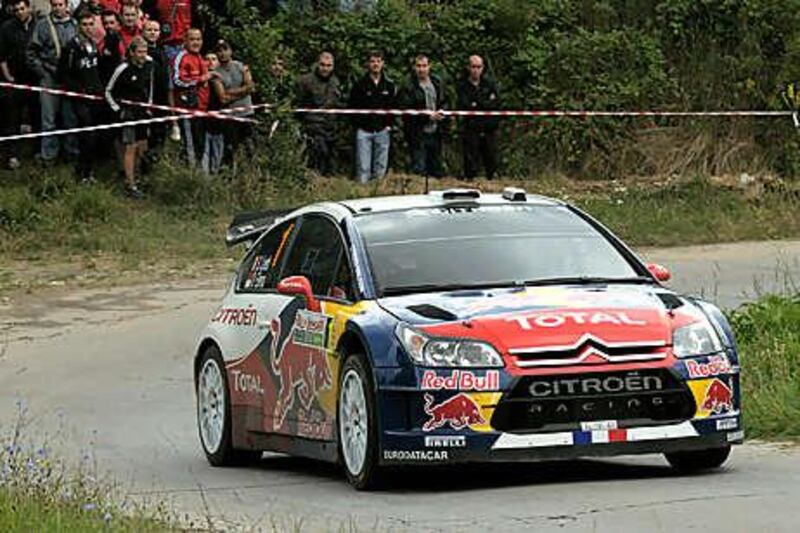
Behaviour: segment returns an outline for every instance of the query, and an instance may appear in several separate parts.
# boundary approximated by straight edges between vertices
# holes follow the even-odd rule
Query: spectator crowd
[[[83,128],[78,134],[42,136],[35,154],[41,165],[52,166],[59,158],[74,163],[80,181],[92,184],[99,158],[112,157],[117,163],[128,196],[141,198],[140,175],[160,154],[168,137],[182,142],[182,155],[188,164],[211,174],[232,163],[235,151],[250,137],[255,83],[247,66],[233,58],[233,47],[223,39],[204,49],[203,32],[191,26],[192,0],[55,0],[35,10],[30,0],[4,0],[0,32],[0,81],[98,95],[102,99],[82,99],[50,92],[0,88],[0,136]],[[365,71],[346,96],[336,72],[333,52],[322,51],[310,72],[298,78],[294,102],[298,107],[333,110],[343,108],[374,110],[405,108],[424,111],[401,117],[412,172],[437,178],[443,174],[442,139],[449,126],[447,91],[428,55],[416,55],[408,81],[398,85],[384,73],[384,55],[378,50],[368,52]],[[352,114],[356,179],[363,183],[383,177],[387,171],[395,118],[387,113]],[[495,117],[475,116],[461,119],[460,134],[465,178],[475,178],[482,165],[488,178],[495,177],[498,121]],[[306,140],[310,166],[323,175],[337,173],[335,152],[343,121],[341,115],[309,112],[299,115]],[[456,109],[478,111],[499,109],[498,86],[486,75],[483,57],[469,56],[463,77],[456,86]],[[158,105],[227,113],[238,121],[213,118],[168,118],[176,113]],[[20,142],[0,142],[0,161],[11,170],[20,167]],[[126,125],[110,129],[92,127],[120,121]]]

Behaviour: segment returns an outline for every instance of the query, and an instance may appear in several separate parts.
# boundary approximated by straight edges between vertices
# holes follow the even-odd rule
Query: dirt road
[[[750,444],[737,448],[726,469],[716,474],[688,477],[675,475],[660,457],[433,470],[412,470],[396,479],[391,490],[365,494],[352,491],[334,467],[310,461],[267,454],[258,466],[235,469],[211,469],[202,455],[196,434],[190,362],[195,336],[219,300],[224,278],[205,281],[44,295],[8,303],[0,312],[0,424],[12,421],[18,399],[28,408],[31,432],[51,435],[65,449],[78,450],[92,443],[100,465],[138,494],[155,494],[192,513],[226,517],[234,524],[279,530],[300,527],[304,530],[351,528],[408,530],[515,530],[534,527],[567,530],[644,531],[700,528],[718,531],[795,531],[800,515],[800,449]],[[800,281],[800,241],[644,251],[644,256],[667,265],[675,274],[674,288],[704,293],[725,306],[733,306],[758,290],[780,290],[791,277]]]

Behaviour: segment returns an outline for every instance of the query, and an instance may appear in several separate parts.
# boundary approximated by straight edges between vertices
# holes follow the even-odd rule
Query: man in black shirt
[[[477,116],[464,119],[462,123],[462,141],[464,168],[464,176],[468,179],[474,179],[478,172],[481,160],[485,168],[487,178],[491,179],[495,177],[497,156],[496,137],[498,126],[498,119],[494,117]],[[484,63],[482,57],[475,54],[469,58],[467,74],[457,87],[458,110],[476,111],[495,110],[499,108],[499,99],[496,84],[490,79],[484,75]]]
[[[127,58],[114,72],[105,90],[106,100],[114,112],[120,113],[120,120],[125,121],[143,120],[152,116],[152,112],[144,106],[125,105],[122,100],[147,103],[152,103],[154,86],[153,71],[153,62],[149,57],[147,43],[142,37],[137,36],[133,38],[127,52]],[[123,162],[125,177],[126,194],[134,198],[141,198],[142,194],[138,186],[135,171],[137,164],[147,150],[149,134],[149,126],[145,124],[122,128],[122,142],[124,146]]]
[[[98,51],[94,40],[96,15],[86,8],[77,14],[78,32],[67,44],[61,56],[60,73],[67,90],[101,96],[103,90],[98,67]],[[78,176],[85,183],[95,182],[93,171],[97,157],[97,134],[93,131],[81,132],[79,139],[79,155],[77,165]],[[96,126],[101,114],[101,106],[95,101],[86,99],[76,98],[72,106],[80,128]]]
[[[142,36],[148,44],[148,56],[152,59],[153,71],[153,103],[164,106],[169,105],[169,88],[170,68],[166,53],[159,41],[161,33],[161,26],[159,22],[151,19],[144,22]],[[167,134],[168,122],[154,123],[150,126],[150,136],[147,157],[144,162],[149,166],[158,159],[163,149]],[[167,116],[170,112],[154,111],[153,116]]]
[[[372,179],[382,178],[387,172],[390,144],[390,133],[393,120],[392,115],[382,114],[370,114],[366,115],[355,115],[353,120],[356,127],[356,165],[357,177],[361,183],[366,183]],[[382,51],[373,51],[368,54],[368,73],[353,86],[350,96],[350,107],[362,109],[384,109],[396,107],[397,94],[396,85],[383,74],[384,61]]]
[[[297,100],[297,106],[302,107],[325,109],[333,109],[341,107],[342,94],[340,82],[334,71],[334,57],[332,53],[325,51],[318,56],[317,63],[313,71],[300,77],[298,81]],[[306,135],[310,166],[318,171],[325,177],[334,173],[334,149],[337,130],[337,119],[335,115],[329,115],[318,113],[309,113],[301,117],[304,133]]]
[[[26,58],[26,49],[34,24],[34,19],[29,0],[12,0],[8,3],[14,17],[4,21],[0,27],[0,79],[6,82],[30,85],[36,85],[37,80],[28,68]],[[40,123],[38,93],[14,89],[0,89],[0,107],[3,111],[0,120],[0,135],[18,135],[26,112],[29,123],[35,127]],[[20,164],[18,154],[20,143],[0,143],[0,149],[4,163],[11,169],[17,169]]]
[[[405,135],[411,154],[411,168],[413,173],[426,176],[441,177],[443,173],[441,151],[442,153],[442,133],[445,117],[442,112],[446,107],[446,99],[444,87],[439,77],[431,73],[431,64],[427,55],[421,54],[415,58],[414,69],[408,86],[404,88],[402,100],[406,108],[428,110],[430,114],[404,116]]]

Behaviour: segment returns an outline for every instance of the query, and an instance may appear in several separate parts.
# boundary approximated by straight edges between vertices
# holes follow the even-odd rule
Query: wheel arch
[[[217,348],[221,352],[219,345],[213,338],[207,337],[201,341],[194,356],[193,365],[193,375],[195,390],[197,387],[197,380],[203,355],[207,349],[213,346]]]

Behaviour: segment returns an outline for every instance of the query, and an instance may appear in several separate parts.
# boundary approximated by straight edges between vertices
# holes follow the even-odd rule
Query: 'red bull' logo
[[[284,424],[287,414],[294,405],[295,397],[299,398],[301,406],[308,411],[321,390],[332,387],[332,374],[329,366],[324,344],[323,325],[328,320],[325,316],[300,310],[296,314],[292,329],[286,337],[283,343],[279,346],[281,323],[278,317],[271,322],[272,342],[272,371],[280,380],[278,395],[273,414],[273,426],[276,431]]]
[[[423,426],[423,431],[431,431],[439,428],[447,424],[455,430],[459,430],[473,424],[485,424],[485,420],[481,414],[480,409],[473,399],[463,392],[437,405],[433,405],[434,397],[429,394],[425,394],[425,404],[424,409],[426,414],[430,417]]]
[[[731,372],[731,365],[726,356],[711,356],[706,363],[700,363],[693,360],[689,360],[685,363],[689,378],[702,378],[711,377]]]
[[[701,410],[706,410],[718,414],[725,412],[729,412],[733,410],[733,394],[731,388],[720,379],[714,379],[709,386],[706,392],[705,398],[701,406]]]

